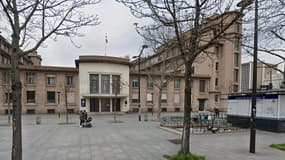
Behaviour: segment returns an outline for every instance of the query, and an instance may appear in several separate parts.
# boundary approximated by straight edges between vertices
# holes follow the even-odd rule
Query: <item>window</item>
[[[147,82],[147,88],[153,88],[153,83],[152,79],[148,79]]]
[[[234,67],[239,67],[239,53],[236,53],[235,51],[234,56]]]
[[[206,81],[204,80],[200,80],[199,91],[201,92],[205,92],[205,85]]]
[[[215,68],[217,72],[219,69],[219,64],[220,63],[216,62],[216,65]]]
[[[10,72],[8,71],[4,71],[3,74],[3,84],[9,84],[11,81]]]
[[[35,91],[27,91],[26,94],[27,99],[27,103],[35,103]]]
[[[72,76],[68,76],[64,77],[66,78],[66,85],[70,85],[69,86],[74,84],[74,77]]]
[[[240,44],[239,39],[235,39],[234,42],[234,49],[235,51],[239,51],[240,49]]]
[[[153,103],[153,93],[147,93],[147,103]]]
[[[115,94],[120,94],[120,75],[112,75],[112,93]]]
[[[101,93],[107,94],[110,93],[110,75],[102,75],[101,78]]]
[[[31,72],[27,72],[26,75],[26,84],[35,84],[35,73]]]
[[[174,79],[174,88],[176,89],[180,88],[180,79]]]
[[[10,102],[11,104],[12,100],[12,93],[5,93],[5,103],[6,103]]]
[[[110,99],[108,98],[102,98],[101,101],[101,112],[110,112]]]
[[[238,83],[239,74],[239,70],[238,69],[234,69],[234,82],[237,83]]]
[[[112,101],[112,111],[115,112],[119,112],[122,110],[120,109],[121,107],[120,108],[121,104],[120,98],[113,98]]]
[[[55,85],[56,83],[56,75],[51,74],[46,76],[46,81],[47,85]]]
[[[234,31],[236,32],[240,32],[240,23],[235,23],[234,26]]]
[[[238,92],[238,85],[234,85],[233,88],[233,92]]]
[[[139,83],[138,79],[133,79],[132,82],[132,87],[139,87]]]
[[[192,67],[191,70],[192,74],[195,74],[195,67]]]
[[[215,96],[215,102],[218,102],[219,100],[219,95],[217,93]]]
[[[218,78],[215,78],[215,86],[218,86]]]
[[[205,105],[206,99],[198,99],[199,103],[199,111],[204,111],[205,107]]]
[[[47,91],[47,103],[55,103],[56,102],[55,97],[55,92],[53,91]]]
[[[99,93],[99,75],[97,74],[91,74],[89,75],[90,83],[90,91],[91,95],[93,93]]]
[[[132,93],[132,102],[134,103],[138,103],[139,101],[138,97],[138,93]]]
[[[163,88],[167,88],[168,83],[167,80],[164,80],[162,86]]]
[[[164,93],[162,93],[161,96],[161,103],[167,103],[167,95]]]
[[[180,95],[178,94],[174,94],[174,103],[176,104],[180,104]]]

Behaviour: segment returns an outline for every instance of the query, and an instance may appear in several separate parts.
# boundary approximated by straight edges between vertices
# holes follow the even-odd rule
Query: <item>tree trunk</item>
[[[70,123],[69,122],[68,111],[68,107],[67,94],[68,90],[69,91],[66,85],[65,88],[65,102],[66,106],[65,104],[66,108],[66,124]]]
[[[13,136],[12,145],[12,160],[22,160],[22,140],[21,115],[21,107],[22,109],[21,102],[21,95],[22,87],[20,79],[20,73],[18,65],[19,59],[19,55],[20,51],[19,46],[19,39],[18,34],[13,34],[12,41],[12,45],[13,49],[12,53],[11,62],[12,67],[11,70],[12,90],[13,110],[13,119],[12,132]]]
[[[183,127],[182,140],[181,147],[181,151],[186,154],[189,153],[190,149],[190,143],[189,145],[190,139],[190,134],[191,116],[191,96],[192,81],[192,77],[191,68],[189,72],[188,70],[190,69],[186,69],[185,76],[185,87],[184,110],[184,116]],[[188,68],[190,67],[185,67]]]
[[[201,12],[200,4],[199,0],[196,0],[195,7],[195,15],[194,26],[192,30],[191,29],[190,45],[191,45],[190,49],[190,53],[189,57],[187,61],[185,61],[185,86],[184,115],[183,130],[181,147],[181,151],[185,154],[190,152],[190,134],[191,116],[192,106],[191,102],[192,86],[192,66],[194,62],[194,61],[198,54],[196,52],[198,45],[199,24],[200,16],[201,15],[200,10]]]
[[[158,101],[158,108],[157,117],[157,121],[160,121],[161,111],[161,97],[162,91],[162,87],[159,88]]]

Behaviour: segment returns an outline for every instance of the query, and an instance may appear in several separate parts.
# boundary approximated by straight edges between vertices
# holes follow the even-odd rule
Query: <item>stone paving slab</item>
[[[124,121],[121,123],[109,123],[113,120],[113,116],[93,116],[93,121],[96,127],[88,128],[80,128],[79,125],[78,115],[70,115],[70,122],[74,122],[74,124],[66,125],[58,125],[66,121],[63,114],[60,119],[55,115],[40,115],[42,121],[41,125],[36,125],[35,120],[37,115],[23,115],[23,160],[162,160],[163,154],[175,154],[181,146],[168,141],[171,139],[180,139],[179,135],[163,130],[159,128],[159,123],[154,121],[144,121],[138,122],[137,118],[137,114],[128,114],[121,116],[117,116],[118,120]],[[206,156],[207,160],[236,160],[240,159],[245,160],[266,160],[270,159],[279,160],[284,160],[285,152],[270,148],[269,145],[273,143],[285,143],[285,133],[281,134],[269,132],[257,131],[256,150],[257,154],[251,154],[248,152],[249,146],[249,132],[217,134],[213,134],[191,135],[191,151],[198,154]],[[0,160],[6,160],[10,159],[11,143],[11,127],[6,125],[0,126]],[[0,116],[0,124],[4,124],[7,120],[5,116]],[[153,117],[149,116],[150,119],[155,119],[155,114]]]

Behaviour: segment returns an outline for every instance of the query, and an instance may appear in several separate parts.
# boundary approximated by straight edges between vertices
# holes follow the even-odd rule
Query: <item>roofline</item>
[[[130,60],[128,58],[124,58],[108,56],[104,56],[92,55],[93,56],[87,55],[82,55],[84,56],[80,56],[78,57],[80,58],[75,60],[76,66],[77,69],[79,67],[79,63],[109,63],[115,64],[128,65],[129,67],[130,63]]]

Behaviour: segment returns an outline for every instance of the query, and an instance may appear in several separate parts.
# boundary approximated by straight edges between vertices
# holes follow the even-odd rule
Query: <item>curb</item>
[[[166,131],[179,135],[183,135],[182,134],[181,132],[174,129],[168,128],[169,127],[164,127],[160,126],[159,128]]]

